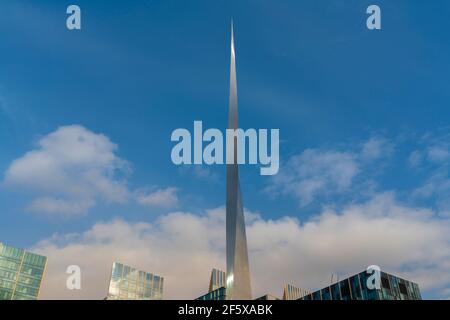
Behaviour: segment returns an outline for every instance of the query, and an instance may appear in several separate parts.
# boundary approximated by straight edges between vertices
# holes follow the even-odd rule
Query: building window
[[[404,283],[400,282],[399,285],[399,289],[401,294],[407,295],[408,294],[406,286]]]
[[[344,300],[351,300],[350,288],[348,280],[347,279],[342,281],[341,280],[340,285],[341,299]]]
[[[321,290],[322,294],[322,300],[331,300],[331,296],[330,289],[331,288],[327,287]]]
[[[381,281],[382,287],[389,290],[391,289],[390,286],[388,278],[384,276],[381,276]]]
[[[339,283],[336,283],[331,286],[332,301],[333,300],[341,300],[340,290],[339,285]]]

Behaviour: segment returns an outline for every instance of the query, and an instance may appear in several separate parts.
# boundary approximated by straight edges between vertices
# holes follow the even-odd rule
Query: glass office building
[[[147,272],[138,270],[132,267],[115,262],[113,265],[107,300],[160,300],[163,296],[163,277],[158,276]]]
[[[46,268],[47,258],[43,256],[35,254],[0,243],[0,300],[35,300],[38,298],[40,289]]]
[[[380,289],[369,289],[367,285],[368,279],[372,276],[365,271],[348,278],[340,281],[320,290],[316,291],[301,298],[301,300],[422,300],[419,288],[417,284],[384,272],[380,272]]]

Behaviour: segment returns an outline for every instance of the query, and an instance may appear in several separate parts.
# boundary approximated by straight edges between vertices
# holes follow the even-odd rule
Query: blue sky
[[[376,1],[382,11],[382,30],[371,31],[366,28],[366,9],[373,1],[128,1],[76,1],[82,11],[82,31],[68,31],[65,26],[67,3],[59,1],[13,1],[1,2],[0,37],[0,241],[20,247],[33,248],[51,256],[55,245],[60,253],[74,245],[66,235],[84,235],[100,224],[116,220],[130,227],[144,222],[163,230],[165,219],[175,212],[202,217],[225,204],[225,167],[178,167],[172,164],[170,133],[177,128],[192,128],[194,120],[203,120],[204,127],[225,128],[227,120],[229,61],[229,30],[231,16],[235,24],[240,125],[244,128],[280,128],[280,173],[275,177],[260,176],[257,166],[241,167],[241,183],[245,205],[257,222],[269,226],[291,219],[300,232],[307,232],[308,222],[326,227],[327,213],[343,219],[350,212],[377,209],[366,225],[393,218],[393,224],[412,231],[397,241],[406,245],[397,250],[418,251],[417,255],[401,257],[397,260],[380,256],[389,244],[382,242],[372,248],[370,258],[355,252],[354,265],[333,264],[333,260],[309,281],[308,268],[293,262],[288,280],[316,288],[328,280],[331,271],[347,275],[378,261],[389,272],[404,274],[424,287],[424,297],[450,298],[450,278],[442,278],[450,266],[450,239],[441,228],[450,225],[450,180],[448,173],[450,158],[449,102],[450,46],[448,39],[450,4],[446,1]],[[72,139],[78,135],[93,143],[89,156],[80,163],[70,157],[87,146]],[[151,270],[164,267],[150,259],[127,258]],[[50,154],[55,166],[45,171],[36,161]],[[75,243],[92,247],[92,239],[88,237]],[[64,244],[49,245],[56,236],[65,238]],[[335,233],[346,239],[356,235],[341,233],[338,228]],[[63,292],[48,288],[50,298]],[[105,260],[123,257],[113,251]],[[78,202],[86,204],[80,211],[72,208]],[[95,297],[96,293],[84,292],[79,297]],[[326,248],[334,252],[343,250],[330,245]],[[385,240],[382,229],[374,234]],[[62,172],[65,179],[52,179]],[[427,249],[437,253],[426,256]]]

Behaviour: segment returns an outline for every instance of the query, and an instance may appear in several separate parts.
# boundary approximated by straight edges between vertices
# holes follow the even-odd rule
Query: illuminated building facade
[[[163,277],[158,276],[148,272],[138,270],[132,267],[115,262],[114,261],[112,269],[111,277],[107,299],[110,300],[160,300],[163,296]]]
[[[29,252],[0,243],[0,300],[37,300],[38,298],[42,282],[46,269],[47,261],[46,257]]]

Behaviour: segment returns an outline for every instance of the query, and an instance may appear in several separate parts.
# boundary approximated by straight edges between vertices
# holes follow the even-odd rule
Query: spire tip
[[[231,35],[234,36],[234,27],[233,18],[231,18]]]

